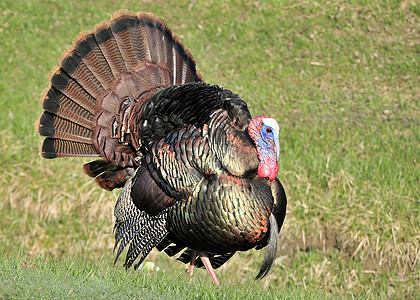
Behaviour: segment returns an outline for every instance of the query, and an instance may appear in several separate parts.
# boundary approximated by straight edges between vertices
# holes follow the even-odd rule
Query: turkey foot
[[[216,286],[220,286],[219,281],[211,264],[208,256],[206,252],[204,251],[199,251],[198,253],[204,265],[213,281]]]

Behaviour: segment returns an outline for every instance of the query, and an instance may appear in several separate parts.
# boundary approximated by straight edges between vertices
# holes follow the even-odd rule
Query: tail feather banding
[[[118,116],[127,112],[126,102],[127,97],[133,106],[145,92],[173,85],[194,81],[202,81],[202,77],[196,69],[194,60],[173,32],[162,20],[151,14],[141,12],[136,13],[123,10],[116,13],[108,21],[104,21],[95,26],[93,31],[82,32],[74,41],[72,46],[65,51],[59,60],[59,65],[53,69],[50,79],[51,84],[42,95],[41,102],[45,111],[38,121],[38,133],[46,137],[40,153],[45,158],[68,156],[101,156],[111,163],[124,167],[128,165],[132,167],[132,163],[123,160],[132,160],[133,156],[120,153],[118,148],[121,142],[126,146],[131,141],[118,140],[113,141],[116,137],[113,128],[118,125]],[[112,159],[106,155],[106,151],[112,152]],[[125,146],[123,153],[131,152]],[[140,101],[146,101],[145,96]]]
[[[65,157],[90,157],[99,156],[96,150],[92,144],[83,143],[48,137],[44,141],[42,145],[41,150],[42,157],[52,159],[50,158]]]

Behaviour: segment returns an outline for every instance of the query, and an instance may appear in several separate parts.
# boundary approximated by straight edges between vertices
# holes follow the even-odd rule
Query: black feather
[[[271,268],[275,259],[278,245],[278,232],[279,230],[278,225],[276,219],[272,213],[269,218],[270,224],[268,243],[266,247],[266,250],[261,268],[255,279],[256,280],[264,278],[267,275]]]

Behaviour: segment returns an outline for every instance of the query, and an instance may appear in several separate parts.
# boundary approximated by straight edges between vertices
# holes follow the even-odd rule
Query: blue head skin
[[[275,179],[278,173],[279,168],[277,162],[278,162],[280,149],[279,142],[279,127],[277,123],[274,119],[263,116],[259,116],[251,120],[248,128],[250,136],[251,136],[255,143],[260,161],[258,168],[258,175],[261,177],[268,177],[271,181]]]

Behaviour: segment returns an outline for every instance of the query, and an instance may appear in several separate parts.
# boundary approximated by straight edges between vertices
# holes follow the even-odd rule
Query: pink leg
[[[197,250],[195,249],[192,250],[190,266],[188,270],[188,273],[190,281],[192,281],[194,272],[196,258],[197,254]]]
[[[216,286],[220,286],[219,281],[212,266],[211,265],[209,258],[206,252],[205,251],[201,251],[198,253],[200,257],[210,276]]]

